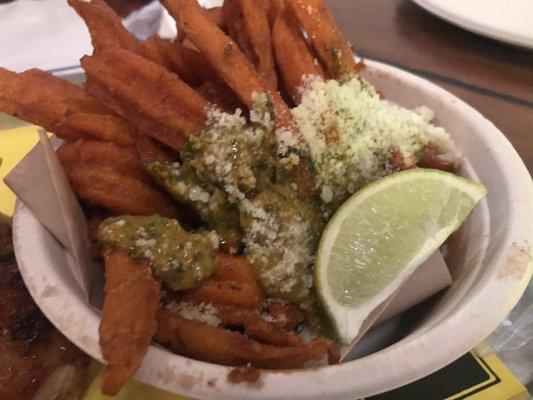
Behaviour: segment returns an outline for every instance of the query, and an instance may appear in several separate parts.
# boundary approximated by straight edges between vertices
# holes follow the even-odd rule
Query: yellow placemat
[[[24,156],[38,141],[37,128],[32,126],[25,127],[0,131],[0,158],[2,162],[0,165],[0,212],[9,215],[13,214],[15,202],[15,196],[3,182],[4,178],[7,174]]]

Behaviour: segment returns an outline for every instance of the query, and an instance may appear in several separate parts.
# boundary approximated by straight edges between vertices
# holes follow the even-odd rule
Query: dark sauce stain
[[[263,383],[261,379],[261,371],[251,366],[235,367],[229,372],[227,378],[229,382],[235,384],[239,384],[243,383],[248,385],[252,387],[259,388],[263,387]]]

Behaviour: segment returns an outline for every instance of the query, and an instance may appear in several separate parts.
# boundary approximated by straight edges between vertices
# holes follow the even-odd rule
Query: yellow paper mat
[[[0,131],[0,159],[2,159],[0,166],[0,212],[8,215],[12,215],[14,208],[15,200],[15,196],[3,182],[4,178],[7,174],[24,156],[38,141],[37,128],[33,126],[27,126],[25,127]]]

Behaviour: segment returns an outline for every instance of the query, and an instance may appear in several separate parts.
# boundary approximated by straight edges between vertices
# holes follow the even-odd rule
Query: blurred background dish
[[[511,1],[493,0],[412,0],[417,4],[435,15],[463,28],[481,35],[512,44],[533,49],[533,0],[515,0]]]
[[[79,66],[79,59],[86,54],[91,54],[92,48],[89,33],[74,10],[68,6],[66,0],[16,0],[12,1],[0,1],[0,13],[1,17],[0,32],[0,59],[3,67],[19,72],[35,67],[61,75],[70,73]],[[142,0],[114,0],[109,2],[121,17],[125,26],[138,38],[144,39],[156,33],[167,40],[175,36],[175,27],[173,22],[164,17],[165,13],[158,1]]]

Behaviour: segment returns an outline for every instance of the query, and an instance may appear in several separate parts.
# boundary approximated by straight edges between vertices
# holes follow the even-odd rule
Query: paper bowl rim
[[[135,376],[140,380],[169,391],[197,398],[240,399],[328,399],[365,397],[396,388],[421,378],[443,367],[469,351],[491,333],[517,303],[532,275],[533,265],[532,259],[516,267],[509,258],[519,245],[531,250],[530,245],[533,241],[533,223],[529,207],[533,204],[533,184],[525,165],[504,135],[489,121],[473,108],[442,88],[410,73],[382,63],[365,60],[367,67],[374,71],[425,89],[433,95],[441,98],[451,107],[458,107],[467,118],[483,131],[485,144],[494,150],[494,155],[501,163],[511,201],[508,229],[498,255],[497,266],[485,278],[484,289],[463,300],[461,311],[447,316],[437,325],[426,330],[420,335],[409,336],[397,343],[371,355],[344,364],[308,369],[273,371],[262,371],[259,383],[255,385],[235,384],[227,382],[227,374],[233,368],[194,360],[174,354],[155,345],[151,345],[147,355]],[[25,229],[44,229],[23,204],[18,201],[13,222],[14,247],[20,270],[32,296],[52,323],[79,347],[94,358],[102,361],[97,335],[98,316],[88,305],[80,306],[71,316],[77,323],[55,312],[49,297],[44,296],[42,288],[47,277],[40,277],[40,282],[33,282],[31,263],[35,262],[32,248],[25,246]],[[63,293],[62,301],[76,303],[73,294]],[[461,332],[460,336],[450,337],[450,332]],[[491,312],[487,312],[487,303],[492,306]],[[476,324],[470,324],[473,318],[477,318]]]

